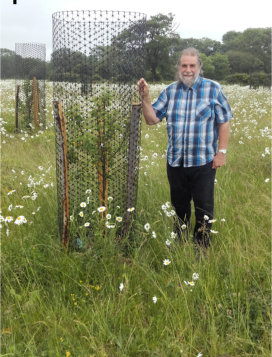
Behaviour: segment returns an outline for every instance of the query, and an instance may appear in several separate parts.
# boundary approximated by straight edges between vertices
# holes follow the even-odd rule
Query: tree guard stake
[[[18,85],[16,86],[15,103],[15,131],[17,134],[19,126],[18,119],[18,115],[19,103],[19,99],[20,85]]]
[[[68,235],[69,217],[69,193],[68,170],[67,147],[66,126],[66,122],[61,102],[56,100],[54,103],[54,108],[55,118],[57,126],[57,130],[58,140],[60,145],[61,175],[61,181],[63,182],[62,189],[62,211],[63,209],[62,216],[63,220],[62,221],[62,243],[67,250],[69,241]]]
[[[127,198],[126,209],[131,208],[134,202],[136,202],[136,193],[135,184],[137,180],[138,175],[136,175],[136,171],[138,167],[137,153],[137,149],[139,134],[140,117],[141,109],[141,103],[133,103],[132,106],[131,116],[130,131],[129,141],[128,164],[129,162],[128,169],[127,194]],[[131,214],[126,210],[124,222],[124,234],[127,234],[130,224],[131,218]]]
[[[34,124],[36,129],[39,129],[39,125],[38,110],[38,95],[37,80],[35,76],[33,78],[33,108]]]

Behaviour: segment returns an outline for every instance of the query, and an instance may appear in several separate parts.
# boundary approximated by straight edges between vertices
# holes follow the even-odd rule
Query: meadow
[[[207,258],[199,259],[191,238],[183,245],[179,244],[172,233],[174,213],[169,202],[169,189],[166,174],[166,146],[167,142],[165,122],[153,127],[142,124],[142,133],[140,171],[135,221],[129,250],[125,250],[122,242],[117,244],[113,230],[107,235],[99,234],[91,249],[67,252],[62,248],[58,232],[55,162],[55,143],[51,101],[52,86],[47,82],[47,126],[38,131],[14,133],[14,81],[1,81],[1,156],[2,160],[1,181],[1,356],[96,357],[177,357],[205,357],[270,356],[271,328],[270,292],[271,222],[271,93],[269,89],[234,86],[223,86],[235,116],[231,123],[231,136],[227,157],[227,165],[217,171],[215,190],[215,222],[213,226],[212,242]],[[156,97],[164,85],[152,85],[152,98]]]

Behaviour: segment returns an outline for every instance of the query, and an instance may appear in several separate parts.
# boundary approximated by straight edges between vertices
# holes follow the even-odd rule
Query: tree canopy
[[[236,78],[247,78],[259,76],[262,80],[261,84],[270,85],[271,61],[271,28],[249,28],[242,32],[230,31],[224,34],[221,42],[206,38],[197,39],[193,38],[181,38],[174,23],[174,14],[168,14],[158,14],[150,17],[146,24],[146,39],[144,44],[146,68],[145,77],[150,81],[169,81],[174,80],[177,62],[182,50],[188,47],[194,47],[198,49],[202,56],[204,76],[217,80],[228,80],[232,82]],[[54,79],[51,69],[54,62],[59,61],[67,73],[70,73],[70,80],[81,80],[81,77],[87,73],[93,80],[107,79],[125,80],[130,77],[131,71],[134,71],[135,79],[142,74],[134,68],[142,67],[144,59],[134,55],[135,49],[143,44],[143,40],[139,41],[142,31],[133,23],[130,28],[113,38],[110,46],[100,46],[92,50],[91,54],[87,55],[79,51],[73,52],[68,48],[62,48],[52,54],[51,61],[46,63],[47,72],[45,78]],[[39,60],[18,57],[13,50],[1,49],[1,75],[2,79],[29,76],[35,72],[37,77],[44,78],[43,65]],[[121,77],[116,74],[122,73]],[[55,74],[56,81],[58,76]],[[110,60],[107,56],[111,56]]]

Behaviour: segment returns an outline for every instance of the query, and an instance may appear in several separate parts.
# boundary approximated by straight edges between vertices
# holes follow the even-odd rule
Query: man
[[[200,76],[202,64],[199,52],[193,48],[188,48],[182,51],[178,64],[178,80],[165,88],[160,94],[156,102],[152,106],[149,95],[149,86],[142,77],[138,83],[138,89],[142,99],[143,114],[148,125],[158,124],[165,116],[167,123],[168,140],[167,157],[167,171],[170,188],[171,200],[178,218],[178,228],[185,224],[189,227],[191,212],[191,199],[194,203],[196,222],[194,230],[194,242],[202,247],[207,248],[210,243],[210,230],[212,225],[214,202],[214,185],[216,169],[226,165],[226,153],[229,137],[229,121],[232,117],[230,106],[219,84]],[[181,237],[180,230],[177,231]]]

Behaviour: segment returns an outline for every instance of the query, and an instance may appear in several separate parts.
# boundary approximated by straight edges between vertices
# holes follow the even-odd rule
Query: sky
[[[221,41],[224,34],[229,31],[237,31],[241,32],[248,28],[267,27],[272,27],[271,15],[272,11],[272,2],[269,0],[226,0],[225,2],[217,0],[192,0],[188,1],[174,0],[163,1],[157,0],[139,0],[135,1],[123,0],[96,0],[95,2],[91,0],[0,0],[0,47],[15,50],[15,43],[42,43],[46,44],[47,59],[48,61],[52,52],[52,15],[54,12],[70,10],[115,10],[137,12],[143,13],[147,15],[147,19],[160,13],[165,14],[171,13],[175,15],[174,20],[176,31],[183,38],[201,38],[206,37],[214,40]]]

